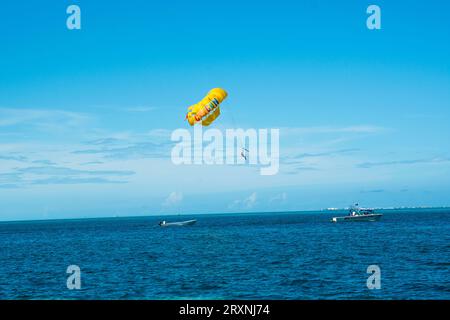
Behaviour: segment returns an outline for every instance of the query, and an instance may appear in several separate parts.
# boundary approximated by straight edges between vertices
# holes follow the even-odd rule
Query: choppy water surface
[[[160,228],[156,225],[162,217],[121,218],[0,223],[0,298],[9,299],[276,299],[450,299],[450,210],[399,210],[385,211],[381,222],[333,224],[329,221],[334,212],[223,215],[164,217],[169,221],[197,218],[197,224],[191,227]],[[81,268],[82,289],[70,291],[66,288],[67,266],[76,264]],[[381,268],[381,290],[367,290],[367,266],[376,264]]]

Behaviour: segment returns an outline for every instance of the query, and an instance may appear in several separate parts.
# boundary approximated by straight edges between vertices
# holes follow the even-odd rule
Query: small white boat
[[[190,220],[178,222],[171,222],[161,221],[159,224],[159,226],[163,227],[176,226],[187,226],[195,224],[197,220],[193,219],[195,220]]]
[[[334,217],[330,220],[333,222],[363,222],[367,221],[372,222],[380,220],[380,219],[383,215],[379,213],[375,213],[373,209],[367,209],[359,208],[357,203],[355,206],[350,207],[348,216]]]

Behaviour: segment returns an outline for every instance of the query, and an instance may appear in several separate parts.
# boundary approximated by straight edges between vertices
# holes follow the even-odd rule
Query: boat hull
[[[346,216],[340,217],[333,217],[331,221],[334,222],[370,222],[379,221],[382,216],[382,214],[369,214],[365,215]]]

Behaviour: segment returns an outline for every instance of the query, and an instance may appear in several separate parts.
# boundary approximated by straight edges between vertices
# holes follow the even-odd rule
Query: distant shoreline
[[[0,224],[5,223],[24,223],[41,222],[64,221],[94,220],[128,219],[137,218],[167,217],[178,217],[201,216],[215,216],[238,215],[257,215],[280,214],[297,214],[330,213],[347,211],[349,208],[323,208],[325,209],[309,210],[301,210],[279,211],[267,211],[263,212],[259,211],[242,212],[208,213],[184,213],[178,214],[174,213],[164,214],[132,215],[114,216],[81,217],[67,218],[51,218],[35,219],[13,220],[0,220]],[[392,211],[409,210],[450,210],[450,206],[434,207],[422,206],[418,207],[370,207],[375,210]]]

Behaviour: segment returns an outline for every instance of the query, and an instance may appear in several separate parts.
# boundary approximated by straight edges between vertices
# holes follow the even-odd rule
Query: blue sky
[[[0,220],[191,213],[302,210],[345,206],[356,201],[367,206],[450,206],[450,58],[450,3],[443,1],[281,1],[271,2],[230,0],[226,2],[194,1],[59,1],[2,2],[0,21]],[[244,128],[281,128],[281,170],[276,176],[262,176],[251,166],[174,166],[170,159],[170,133],[177,128],[188,128],[184,118],[187,106],[197,102],[213,87],[223,87],[230,93],[215,124],[220,128],[236,126]],[[366,9],[369,4],[379,4],[382,14],[382,30],[366,29]],[[71,3],[81,6],[82,30],[66,29],[66,9]]]

